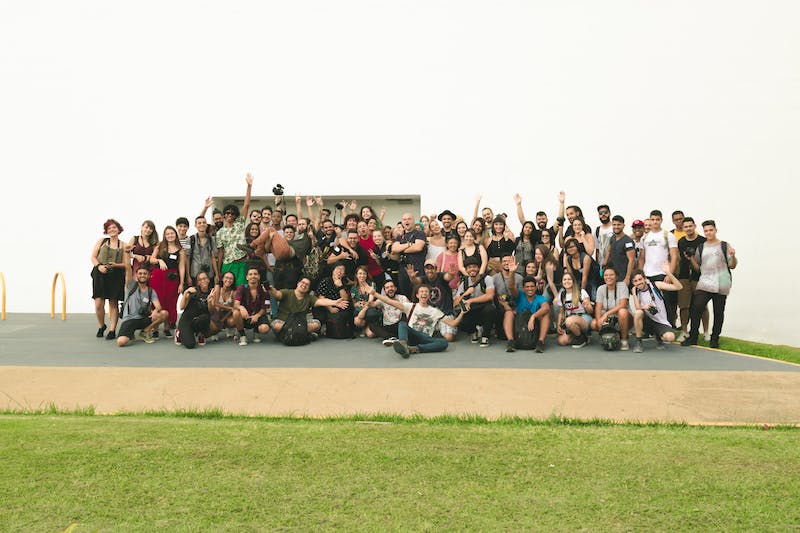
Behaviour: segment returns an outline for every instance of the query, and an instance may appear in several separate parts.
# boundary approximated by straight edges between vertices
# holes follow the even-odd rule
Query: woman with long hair
[[[530,221],[525,221],[519,235],[515,240],[514,247],[514,254],[515,260],[518,266],[517,273],[523,274],[524,264],[533,259],[535,243],[533,241],[533,235],[535,228],[534,223]]]
[[[99,239],[94,245],[91,256],[91,260],[93,267],[91,274],[92,282],[92,294],[98,326],[96,337],[102,338],[107,327],[105,323],[105,300],[109,302],[110,331],[104,336],[108,340],[115,339],[117,323],[119,318],[119,302],[124,300],[125,283],[128,272],[129,257],[118,235],[124,230],[120,223],[113,219],[108,219],[103,225],[103,230],[105,237]]]
[[[456,233],[461,241],[463,241],[465,233],[469,228],[468,224],[463,220],[459,220],[455,226]]]
[[[197,276],[195,285],[186,289],[183,293],[181,300],[182,313],[175,334],[175,345],[182,345],[189,349],[206,344],[206,335],[210,336],[210,315],[212,302],[210,282],[210,278],[206,272],[200,272]]]
[[[577,240],[580,251],[590,256],[594,256],[595,248],[595,240],[593,235],[585,231],[586,227],[587,227],[582,217],[577,217],[572,221],[573,237]]]
[[[376,288],[366,266],[362,265],[355,270],[355,280],[350,289],[350,296],[354,317],[354,324],[356,328],[365,328],[367,324],[366,314],[375,298],[370,295]]]
[[[477,217],[473,219],[473,220],[470,226],[475,236],[476,241],[481,242],[488,236],[486,230],[486,223],[483,218]]]
[[[236,278],[233,272],[229,271],[222,275],[221,281],[221,285],[216,286],[213,290],[209,300],[211,312],[211,332],[215,340],[222,331],[227,328],[232,328],[231,336],[235,337],[236,333],[243,328],[241,316],[239,313],[234,313],[234,302],[236,290]]]
[[[439,256],[446,248],[446,240],[442,232],[442,226],[436,218],[432,218],[429,222],[429,234],[427,240],[427,251],[426,260],[431,259],[436,261]]]
[[[534,248],[534,259],[533,261],[536,266],[536,272],[535,277],[539,283],[544,282],[545,290],[544,295],[551,301],[558,293],[557,281],[558,261],[546,245],[540,244]]]
[[[501,262],[502,257],[514,254],[514,241],[510,239],[506,236],[506,223],[504,218],[498,215],[493,219],[491,229],[490,235],[484,242],[488,257],[488,265],[487,272],[490,274],[500,273],[502,269]]]
[[[559,310],[557,322],[558,344],[564,346],[571,343],[574,348],[580,348],[586,345],[588,341],[587,333],[591,323],[592,303],[588,293],[580,288],[572,274],[565,271],[562,278],[562,288],[554,303]]]
[[[149,258],[153,251],[159,240],[155,225],[151,220],[145,220],[141,226],[139,235],[132,237],[127,246],[132,262],[131,273],[135,273],[139,267],[143,265],[150,270]]]
[[[171,328],[175,328],[177,320],[177,305],[178,295],[182,292],[185,285],[186,265],[186,255],[179,241],[176,229],[171,226],[166,226],[162,234],[164,238],[154,250],[150,257],[150,263],[152,267],[150,285],[158,296],[162,308],[168,312],[169,318],[164,330],[166,336],[171,336]],[[158,333],[153,331],[154,337]]]
[[[471,229],[466,231],[462,244],[458,260],[458,269],[462,276],[468,276],[464,266],[467,259],[471,257],[476,257],[480,260],[479,275],[483,275],[486,271],[488,262],[488,257],[483,245],[478,242],[475,232]]]
[[[569,237],[565,242],[562,260],[563,271],[571,273],[573,277],[581,288],[587,291],[590,295],[596,292],[597,285],[593,281],[592,271],[593,261],[589,254],[581,251],[578,240],[573,237]]]

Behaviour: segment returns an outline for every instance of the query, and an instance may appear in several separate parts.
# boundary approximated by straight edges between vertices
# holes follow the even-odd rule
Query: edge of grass
[[[747,355],[752,355],[796,364],[800,364],[800,348],[784,345],[777,345],[753,342],[735,338],[725,337],[720,337],[720,349],[742,354]],[[709,343],[701,339],[698,345],[707,347]]]
[[[407,415],[392,413],[359,413],[348,415],[315,417],[307,415],[286,415],[282,416],[264,415],[251,415],[227,412],[220,407],[210,407],[199,409],[190,408],[134,411],[124,411],[108,414],[97,414],[94,406],[77,406],[72,409],[60,407],[52,403],[42,407],[32,408],[0,409],[0,416],[47,416],[113,418],[159,418],[242,421],[285,422],[309,422],[340,423],[347,422],[381,424],[416,424],[466,426],[472,425],[538,427],[607,427],[688,428],[735,428],[765,430],[800,430],[800,425],[784,424],[721,424],[695,425],[680,421],[636,420],[618,420],[599,418],[582,419],[563,416],[555,414],[542,418],[505,415],[495,418],[490,418],[475,414],[450,414],[427,416],[419,414]]]

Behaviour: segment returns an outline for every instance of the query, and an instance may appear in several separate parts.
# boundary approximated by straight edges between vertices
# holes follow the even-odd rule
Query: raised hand
[[[314,199],[317,205],[321,207],[323,207],[323,201],[321,196],[315,196]]]
[[[357,207],[357,203],[355,200],[351,200],[349,206],[349,207],[351,211],[355,211]]]
[[[565,193],[564,191],[560,191],[559,194],[559,201],[560,203],[564,203],[565,201]]]
[[[513,196],[514,201],[516,205],[520,205],[522,201],[522,197],[518,194],[520,193],[515,193]]]
[[[206,209],[206,210],[212,207],[213,205],[213,198],[214,197],[210,196],[205,199],[204,206]]]
[[[314,204],[314,198],[310,196],[306,197],[306,204],[308,207],[312,207]]]
[[[253,182],[253,178],[252,174],[248,172],[246,176],[246,182],[248,186],[252,186]]]
[[[413,265],[412,264],[408,264],[407,266],[406,264],[406,271],[409,277],[409,278],[414,277],[416,277],[418,273],[415,270]]]

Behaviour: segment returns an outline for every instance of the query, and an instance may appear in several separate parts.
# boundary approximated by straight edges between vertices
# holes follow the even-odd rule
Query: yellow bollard
[[[0,320],[6,320],[6,288],[4,276],[2,272],[0,272],[0,286],[2,290],[2,295],[1,297],[2,301],[0,315]]]
[[[61,272],[57,272],[54,276],[52,284],[51,295],[51,308],[50,317],[53,318],[55,317],[55,299],[56,285],[59,278],[61,279],[62,295],[61,317],[62,321],[66,320],[66,286],[64,277]]]

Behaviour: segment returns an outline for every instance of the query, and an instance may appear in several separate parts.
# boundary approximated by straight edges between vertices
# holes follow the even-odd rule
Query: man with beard
[[[595,260],[602,266],[606,254],[606,250],[614,233],[611,221],[610,209],[607,204],[603,204],[597,207],[598,216],[601,224],[595,228]]]
[[[684,216],[682,229],[684,236],[678,242],[679,257],[678,270],[678,278],[684,286],[678,293],[678,306],[682,332],[677,340],[682,343],[689,334],[689,318],[692,305],[693,295],[700,277],[700,272],[692,268],[691,259],[700,244],[706,242],[706,238],[697,233],[694,218]],[[702,315],[702,321],[707,341],[710,340],[709,321],[709,314],[706,306]]]
[[[504,255],[501,259],[501,271],[491,277],[495,288],[495,301],[497,317],[496,316],[495,327],[499,338],[504,331],[503,326],[506,320],[508,314],[512,314],[512,324],[515,307],[516,294],[512,296],[511,287],[521,287],[523,282],[523,275],[516,273],[517,265],[513,255]],[[506,339],[513,342],[513,335],[509,338],[506,331]],[[509,270],[512,263],[514,270]]]
[[[480,347],[488,347],[490,334],[495,320],[495,307],[493,302],[495,293],[495,288],[492,278],[480,273],[480,258],[472,256],[463,262],[467,275],[463,277],[453,303],[454,307],[462,307],[464,311],[470,311],[469,316],[461,325],[461,330],[472,334],[471,339],[472,344],[480,342]]]
[[[617,274],[617,279],[624,283],[626,287],[629,287],[632,273],[636,266],[636,245],[632,238],[628,236],[624,233],[625,223],[624,218],[620,215],[615,215],[612,220],[612,229],[613,233],[601,262],[604,269],[613,268]],[[639,226],[643,229],[643,225]]]
[[[403,315],[402,311],[396,307],[378,299],[376,299],[369,305],[380,312],[375,313],[363,311],[367,324],[366,333],[367,337],[371,338],[382,337],[384,346],[392,346],[394,342],[398,340],[398,325]],[[401,294],[397,294],[397,287],[393,280],[386,280],[383,285],[384,295],[390,299],[402,303],[409,303],[408,298]]]
[[[550,242],[554,242],[559,230],[560,224],[563,224],[564,218],[564,191],[559,193],[559,207],[557,220],[562,221],[547,229],[548,219],[547,214],[543,211],[537,211],[535,218],[535,227],[531,238],[534,244],[542,243],[541,238],[542,233],[546,231],[550,233]],[[513,197],[517,208],[517,215],[520,222],[523,226],[527,220],[522,207],[522,197],[516,192]]]
[[[457,217],[452,211],[446,209],[446,210],[439,214],[437,218],[441,222],[442,226],[442,234],[445,239],[446,240],[455,235],[457,236],[457,233],[453,224]]]
[[[415,226],[414,221],[414,216],[410,213],[403,213],[401,221],[403,232],[392,245],[391,249],[391,253],[400,254],[399,287],[399,292],[409,297],[412,293],[412,286],[406,267],[410,264],[415,272],[419,272],[423,270],[426,253],[426,237],[424,233]]]

